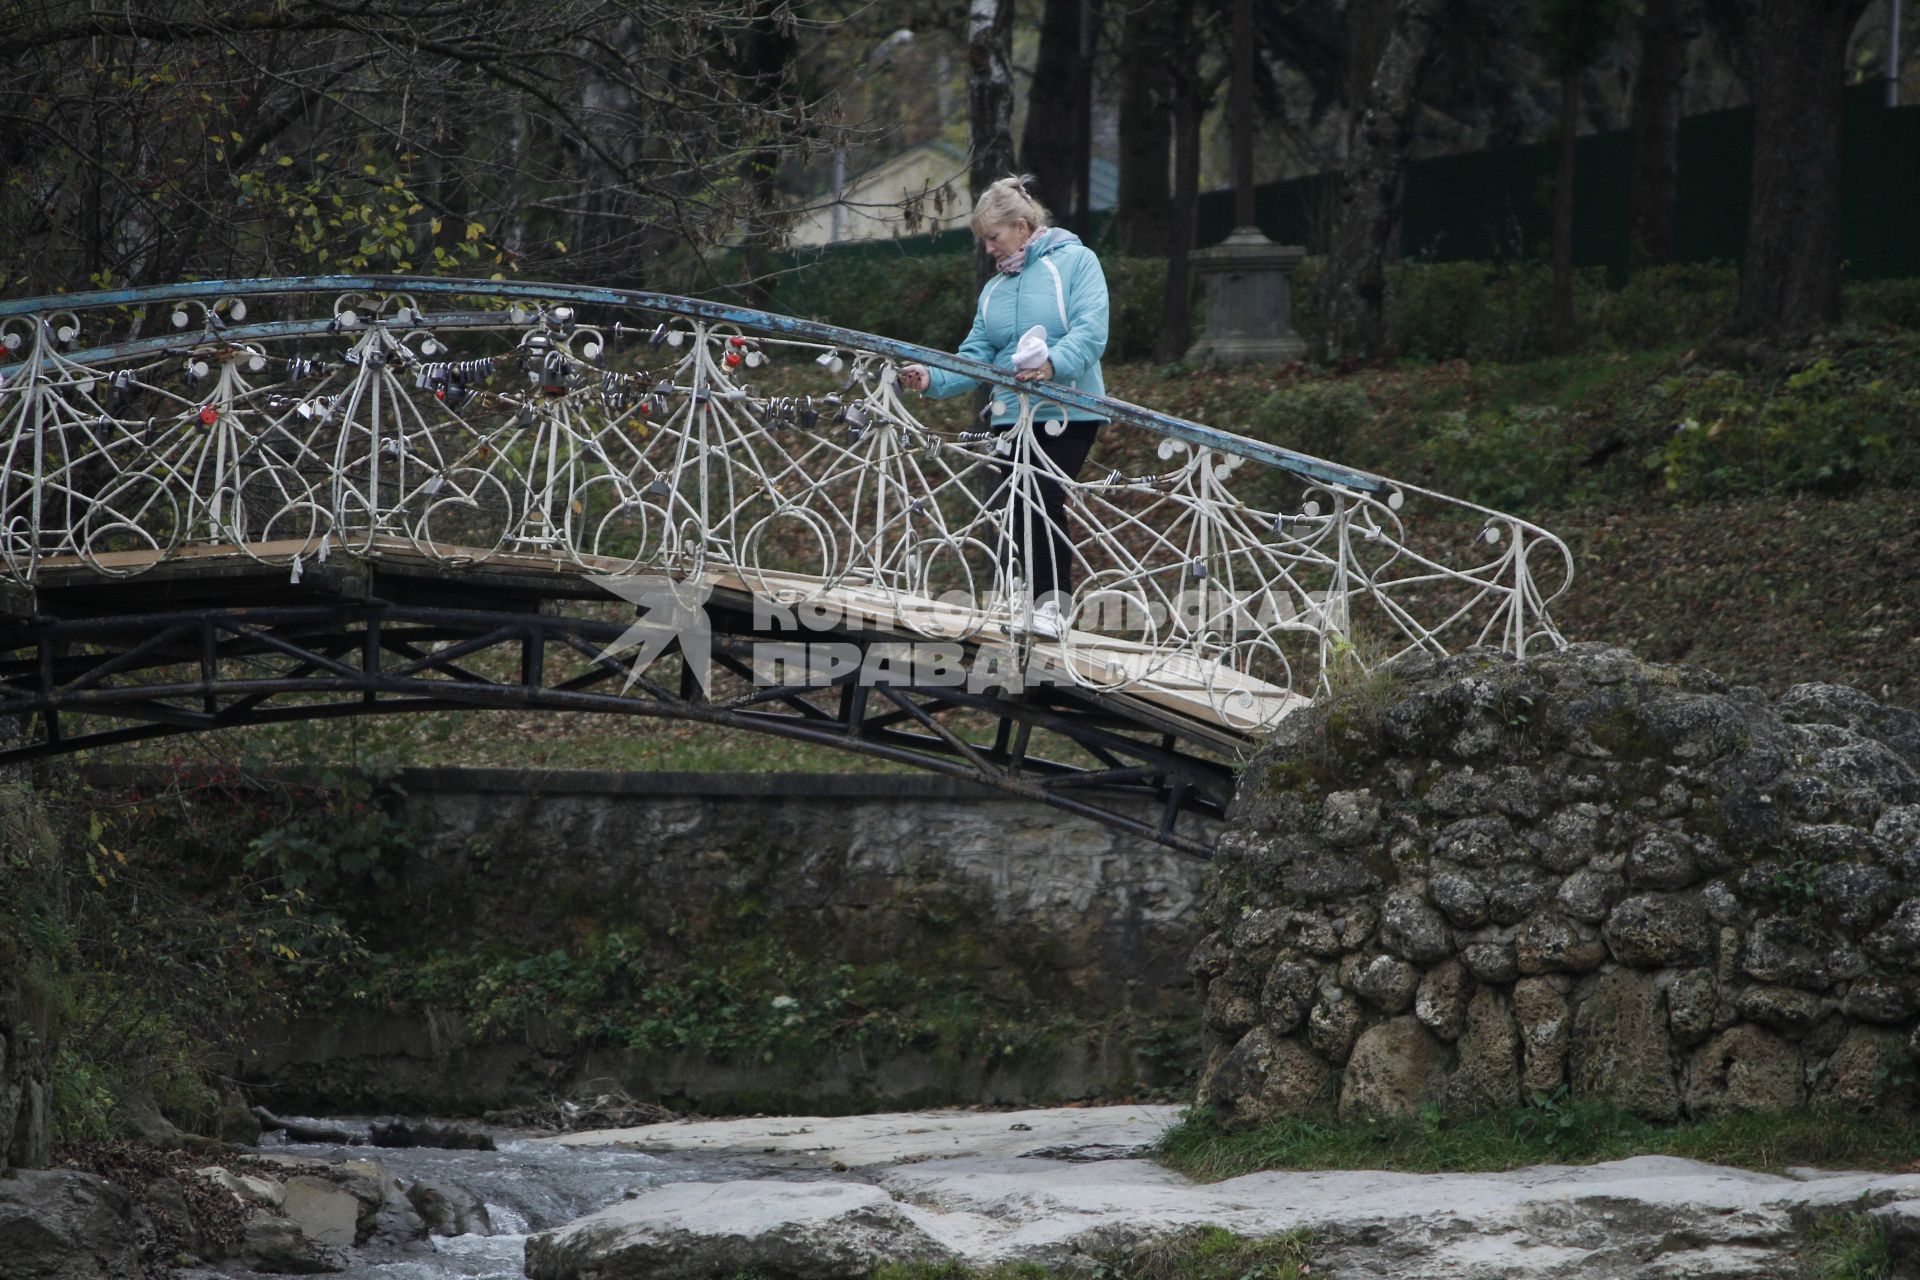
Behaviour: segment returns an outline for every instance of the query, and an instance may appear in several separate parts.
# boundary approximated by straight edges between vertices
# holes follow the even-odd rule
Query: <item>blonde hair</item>
[[[975,203],[971,218],[971,227],[977,236],[986,227],[1008,225],[1016,221],[1026,221],[1035,234],[1050,225],[1050,212],[1027,191],[1027,184],[1033,181],[1031,174],[1002,178],[990,184]]]

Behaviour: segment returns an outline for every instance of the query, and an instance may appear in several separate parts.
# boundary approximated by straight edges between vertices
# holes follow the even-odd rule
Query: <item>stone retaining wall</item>
[[[936,1047],[849,1048],[805,1062],[715,1062],[691,1055],[650,1056],[572,1045],[550,1027],[533,1026],[511,1042],[475,1040],[458,1016],[329,1009],[259,1034],[259,1055],[234,1067],[249,1082],[272,1083],[276,1103],[322,1109],[407,1110],[502,1107],[596,1081],[705,1109],[1055,1100],[1133,1092],[1190,1071],[1192,1056],[1167,1043],[1166,1029],[1191,1027],[1195,1000],[1186,965],[1209,872],[1208,864],[1008,794],[927,775],[698,774],[419,768],[401,771],[402,813],[424,833],[393,890],[411,942],[543,955],[598,931],[625,930],[686,955],[729,938],[768,936],[820,966],[899,964],[913,974],[936,973],[947,991],[1038,1029],[1069,1020],[1086,1029],[1025,1057],[949,1062]],[[121,767],[90,770],[97,785],[154,788],[155,771]]]
[[[1247,773],[1192,966],[1206,993],[1202,1098],[1243,1123],[1334,1106],[1344,1115],[1413,1113],[1430,1102],[1459,1111],[1513,1105],[1536,1093],[1610,1098],[1655,1119],[1827,1101],[1901,1109],[1915,1106],[1920,1038],[1920,717],[1836,686],[1800,685],[1775,703],[1696,669],[1647,665],[1623,651],[1582,646],[1523,663],[1481,653],[1405,666],[1293,720]]]

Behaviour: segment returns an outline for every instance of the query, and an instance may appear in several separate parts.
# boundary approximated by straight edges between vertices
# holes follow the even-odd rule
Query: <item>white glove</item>
[[[1049,360],[1050,354],[1044,326],[1036,324],[1022,334],[1013,354],[1013,365],[1016,371],[1021,371],[1039,368]]]

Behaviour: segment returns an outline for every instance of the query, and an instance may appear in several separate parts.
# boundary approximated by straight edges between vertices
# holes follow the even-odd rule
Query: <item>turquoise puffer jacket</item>
[[[1013,353],[1021,334],[1037,323],[1045,327],[1056,383],[1094,395],[1105,395],[1100,359],[1108,342],[1109,306],[1107,286],[1097,256],[1070,231],[1049,227],[1027,242],[1023,269],[1016,275],[998,273],[983,286],[970,332],[956,354],[1011,370]],[[928,397],[944,398],[968,392],[980,384],[975,379],[930,367]],[[996,426],[1010,425],[1017,417],[1019,395],[996,387],[991,423]],[[1091,417],[1042,400],[1035,407],[1035,421],[1058,421],[1066,417]]]

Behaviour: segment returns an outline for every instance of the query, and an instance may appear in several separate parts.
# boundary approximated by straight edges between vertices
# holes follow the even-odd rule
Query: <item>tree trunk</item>
[[[1026,120],[1019,151],[1020,162],[1034,178],[1039,200],[1060,218],[1072,213],[1078,143],[1077,119],[1079,78],[1079,49],[1082,0],[1045,0]]]
[[[1166,362],[1181,359],[1192,344],[1192,271],[1190,255],[1196,238],[1202,124],[1212,99],[1212,85],[1202,78],[1200,42],[1195,28],[1197,17],[1195,0],[1181,0],[1176,17],[1178,36],[1170,51],[1174,153],[1173,193],[1162,323],[1156,357]]]
[[[1566,355],[1573,350],[1575,336],[1575,318],[1573,300],[1572,253],[1574,210],[1575,148],[1577,137],[1580,76],[1579,68],[1569,66],[1562,70],[1551,238],[1551,283],[1552,305],[1551,345],[1555,355]]]
[[[1845,54],[1848,39],[1867,0],[1762,0],[1752,36],[1756,82],[1765,87],[1755,104],[1751,198],[1738,302],[1720,337],[1772,345],[1789,344],[1830,327],[1840,317],[1841,215],[1839,196]]]
[[[1646,0],[1638,25],[1639,58],[1630,111],[1633,146],[1629,208],[1629,270],[1634,272],[1669,264],[1675,255],[1673,222],[1677,173],[1677,143],[1682,83],[1685,71],[1685,44],[1677,13],[1677,0]]]
[[[1392,28],[1369,89],[1350,161],[1342,172],[1336,195],[1334,227],[1321,285],[1324,357],[1334,361],[1367,361],[1381,358],[1391,349],[1385,311],[1385,258],[1399,216],[1404,168],[1418,83],[1433,53],[1437,29],[1449,0],[1402,0],[1395,12]]]
[[[1075,142],[1074,194],[1072,228],[1085,236],[1090,232],[1092,212],[1091,171],[1094,67],[1097,54],[1101,0],[1081,0],[1075,70],[1073,123]]]
[[[749,193],[744,300],[748,306],[766,310],[772,301],[766,283],[770,275],[770,259],[781,238],[775,183],[781,158],[779,150],[771,147],[747,152],[741,163]],[[764,1],[756,6],[741,49],[741,73],[748,82],[747,100],[766,109],[774,108],[786,93],[799,46],[792,25]]]
[[[1346,17],[1347,52],[1344,97],[1347,113],[1340,137],[1340,155],[1343,163],[1351,157],[1368,90],[1390,31],[1394,12],[1393,0],[1349,0]]]
[[[1013,89],[1011,65],[1011,36],[1013,0],[968,0],[968,86],[970,145],[969,179],[971,199],[976,202],[992,182],[1014,173],[1016,162],[1011,132]],[[996,267],[983,248],[976,245],[974,256],[976,286],[983,286]]]
[[[1120,156],[1114,232],[1120,254],[1134,256],[1165,256],[1168,244],[1169,154],[1171,135],[1167,66],[1169,22],[1165,3],[1135,4],[1127,14],[1122,33],[1119,115]]]

